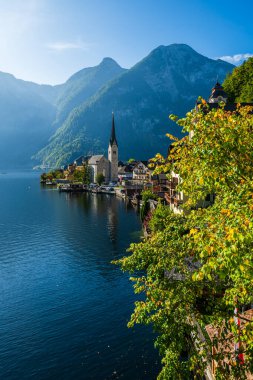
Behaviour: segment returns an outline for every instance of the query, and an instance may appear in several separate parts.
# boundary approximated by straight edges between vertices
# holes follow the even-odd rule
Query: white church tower
[[[118,182],[118,146],[115,132],[114,113],[112,113],[112,126],[111,135],[109,143],[108,152],[108,158],[109,162],[110,174],[109,176],[111,181],[116,182]]]

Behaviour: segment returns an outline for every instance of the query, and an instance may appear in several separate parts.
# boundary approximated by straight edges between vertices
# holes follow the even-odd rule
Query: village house
[[[170,181],[165,173],[161,173],[157,174],[153,174],[151,175],[152,191],[155,194],[160,198],[165,198],[165,196],[168,192],[170,187]]]
[[[74,160],[75,169],[80,171],[83,170],[83,167],[88,161],[91,156],[80,156]]]
[[[133,166],[129,164],[127,164],[121,163],[121,164],[118,168],[118,177],[120,182],[122,182],[124,180],[132,180],[133,176]]]
[[[132,177],[134,181],[145,182],[149,182],[151,179],[152,170],[148,167],[148,161],[137,161],[133,168],[133,177]]]

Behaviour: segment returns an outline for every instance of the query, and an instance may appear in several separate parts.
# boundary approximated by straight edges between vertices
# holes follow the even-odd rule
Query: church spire
[[[111,134],[110,141],[109,145],[112,146],[114,142],[118,147],[116,136],[115,129],[114,114],[112,111],[112,125]]]
[[[118,146],[115,132],[114,113],[112,113],[112,125],[110,141],[109,140],[108,155],[109,166],[110,176],[110,180],[113,182],[118,182]]]

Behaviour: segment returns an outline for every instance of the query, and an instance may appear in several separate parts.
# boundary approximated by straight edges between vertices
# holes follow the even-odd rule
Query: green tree
[[[57,170],[53,170],[47,173],[42,173],[41,176],[41,180],[43,181],[50,180],[50,181],[52,180],[64,178],[64,175],[63,170],[59,169],[55,169]]]
[[[42,173],[40,177],[41,181],[45,182],[47,179],[47,173],[43,172],[45,173]]]
[[[103,174],[102,173],[98,173],[95,179],[96,183],[100,186],[105,180],[105,178]]]
[[[228,112],[221,109],[210,110],[204,102],[199,108],[188,113],[185,118],[177,122],[186,134],[191,132],[192,137],[187,136],[174,143],[168,158],[157,155],[154,161],[161,163],[155,171],[160,172],[172,172],[180,173],[182,180],[176,189],[182,191],[187,197],[182,214],[172,214],[168,208],[160,205],[154,213],[150,223],[152,234],[141,242],[130,246],[129,251],[131,255],[124,257],[118,262],[123,270],[134,274],[132,279],[136,293],[144,293],[146,299],[135,302],[135,309],[128,326],[138,323],[152,324],[158,333],[156,344],[162,357],[163,368],[157,379],[189,379],[192,373],[202,376],[208,358],[211,358],[211,348],[208,340],[202,341],[199,337],[199,329],[210,323],[220,329],[221,333],[216,339],[216,343],[224,341],[217,354],[212,354],[219,364],[216,375],[216,379],[245,379],[247,371],[253,372],[253,323],[248,319],[239,331],[234,318],[234,308],[253,303],[253,262],[252,258],[253,238],[252,230],[253,226],[253,107],[239,107],[233,112]],[[230,343],[232,348],[237,341],[244,342],[241,347],[246,359],[244,363],[237,360],[233,349],[229,351],[221,348]],[[198,208],[198,203],[211,193],[215,195],[215,203],[207,208]],[[186,350],[188,355],[186,360],[181,354]],[[221,365],[223,359],[226,359],[226,365]],[[176,116],[170,117],[176,121]]]
[[[52,172],[48,172],[46,175],[47,180],[51,181],[55,178],[54,177]]]
[[[235,102],[253,102],[253,57],[245,61],[241,66],[237,67],[233,70],[232,74],[228,75],[223,84],[223,86],[229,97],[230,101]]]
[[[75,169],[73,173],[73,177],[75,181],[82,182],[83,182],[84,178],[84,174],[85,174],[84,168],[81,170],[79,170]]]
[[[56,170],[54,176],[55,179],[64,179],[64,175],[63,170]]]
[[[89,185],[91,182],[91,170],[90,166],[87,165],[89,164],[85,164],[84,167],[84,176],[83,180],[84,184]]]

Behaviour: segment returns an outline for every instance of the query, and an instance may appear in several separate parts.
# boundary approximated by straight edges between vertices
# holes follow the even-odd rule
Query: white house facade
[[[109,182],[110,180],[109,160],[103,155],[93,155],[88,161],[88,166],[90,167],[91,171],[91,181],[94,183],[98,174],[103,174],[104,178],[105,178],[105,182]]]

